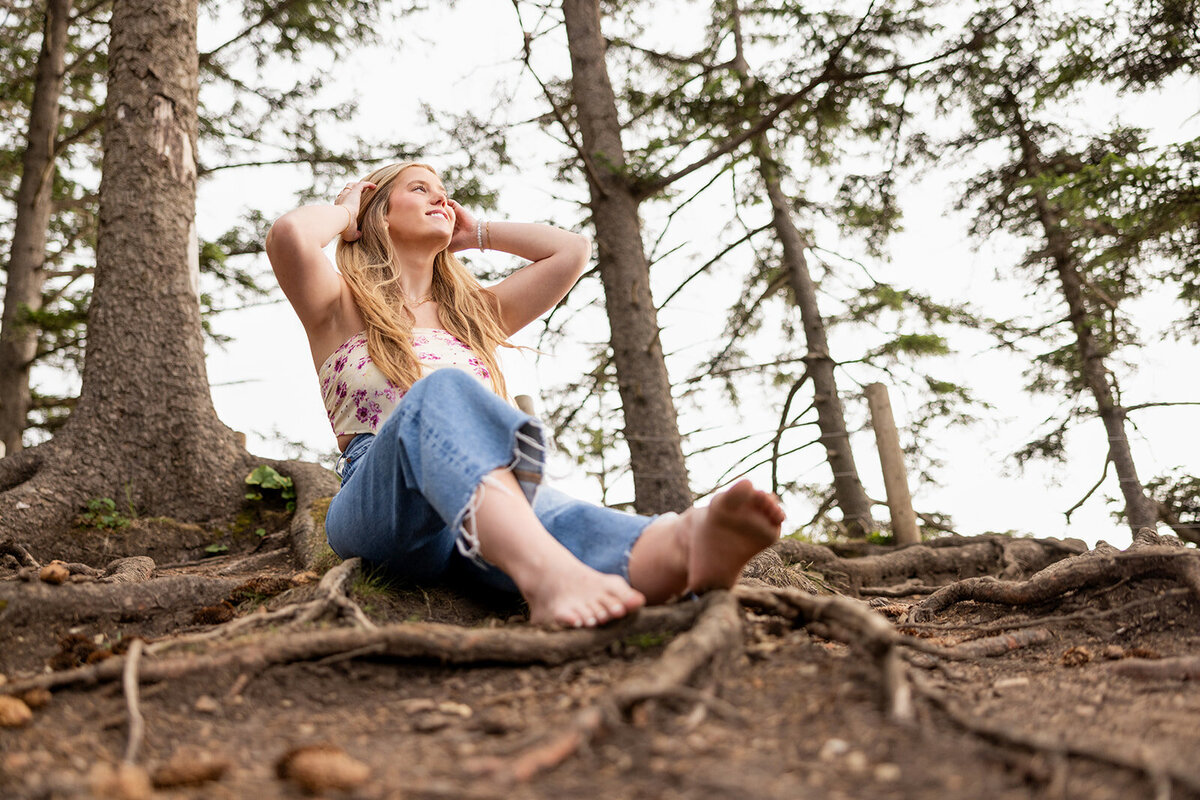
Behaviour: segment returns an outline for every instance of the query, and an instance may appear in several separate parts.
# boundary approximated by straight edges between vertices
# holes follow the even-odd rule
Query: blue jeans
[[[418,582],[438,581],[453,572],[492,588],[515,592],[517,587],[506,574],[480,557],[471,513],[482,492],[507,490],[484,479],[497,468],[510,468],[542,525],[581,561],[599,571],[628,578],[628,560],[634,542],[653,519],[581,502],[541,484],[544,450],[540,422],[514,408],[469,375],[454,368],[442,368],[416,382],[376,434],[360,434],[347,446],[342,459],[342,484],[327,510],[326,531],[330,547],[343,559],[357,556],[397,577]]]

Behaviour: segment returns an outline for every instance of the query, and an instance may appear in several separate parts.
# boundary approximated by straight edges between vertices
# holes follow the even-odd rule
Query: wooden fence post
[[[920,536],[908,486],[906,469],[886,386],[881,383],[872,383],[864,388],[869,407],[883,474],[887,501],[895,543],[899,545],[920,543]]]

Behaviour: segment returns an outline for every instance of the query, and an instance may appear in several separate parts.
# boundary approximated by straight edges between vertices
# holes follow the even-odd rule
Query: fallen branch
[[[1141,741],[1119,748],[1110,748],[1092,741],[1072,741],[1063,739],[1061,733],[1022,732],[998,722],[976,718],[961,708],[943,691],[933,686],[931,681],[915,672],[912,677],[917,692],[942,710],[955,724],[972,733],[993,741],[1055,756],[1075,756],[1144,774],[1154,784],[1165,778],[1172,780],[1193,792],[1200,793],[1200,779],[1184,770],[1170,760],[1157,758]]]
[[[432,660],[447,664],[492,663],[542,664],[555,665],[590,654],[626,637],[649,632],[675,632],[689,628],[700,610],[698,604],[686,603],[642,610],[626,619],[598,629],[549,631],[523,627],[472,629],[437,623],[400,623],[370,630],[350,629],[325,630],[281,636],[267,634],[201,654],[144,660],[138,675],[142,683],[231,668],[256,673],[272,665],[315,660],[358,650],[403,659]],[[36,676],[0,685],[0,694],[18,694],[33,688],[55,688],[71,685],[92,685],[120,678],[126,657],[116,656],[95,664]]]
[[[935,614],[959,602],[969,601],[1013,605],[1028,605],[1060,598],[1066,593],[1091,586],[1102,586],[1119,580],[1158,574],[1169,576],[1184,584],[1200,600],[1200,552],[1167,546],[1146,546],[1124,552],[1091,554],[1053,565],[1024,581],[1003,581],[989,577],[965,579],[945,587],[910,609],[907,621],[924,622],[931,620]]]
[[[125,659],[123,674],[123,685],[129,717],[129,727],[128,740],[123,762],[132,765],[136,763],[137,755],[144,737],[144,718],[140,711],[138,670],[143,644],[141,638],[135,638],[131,643]]]

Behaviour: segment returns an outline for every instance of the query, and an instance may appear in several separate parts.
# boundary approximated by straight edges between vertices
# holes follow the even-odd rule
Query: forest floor
[[[1053,540],[953,538],[908,548],[833,549],[788,540],[753,565],[739,588],[644,612],[600,631],[539,631],[525,622],[520,605],[438,589],[391,587],[344,564],[320,576],[293,565],[284,534],[265,531],[256,541],[207,559],[196,541],[176,555],[120,561],[107,574],[68,564],[55,585],[11,542],[0,559],[1,722],[33,711],[25,724],[0,728],[0,797],[11,798],[90,797],[266,798],[317,795],[369,798],[1200,798],[1200,553],[1169,539],[1143,535],[1125,552]],[[153,539],[153,523],[124,535]]]

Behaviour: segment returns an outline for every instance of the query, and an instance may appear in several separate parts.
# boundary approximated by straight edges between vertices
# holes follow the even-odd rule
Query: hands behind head
[[[357,241],[361,235],[357,224],[363,190],[376,188],[376,184],[366,181],[356,181],[346,185],[336,198],[335,204],[344,207],[349,210],[351,215],[346,227],[341,234],[343,240],[349,242]]]
[[[449,203],[454,213],[455,222],[451,240],[449,246],[450,252],[456,252],[470,248],[477,247],[477,218],[457,202],[451,199]]]

